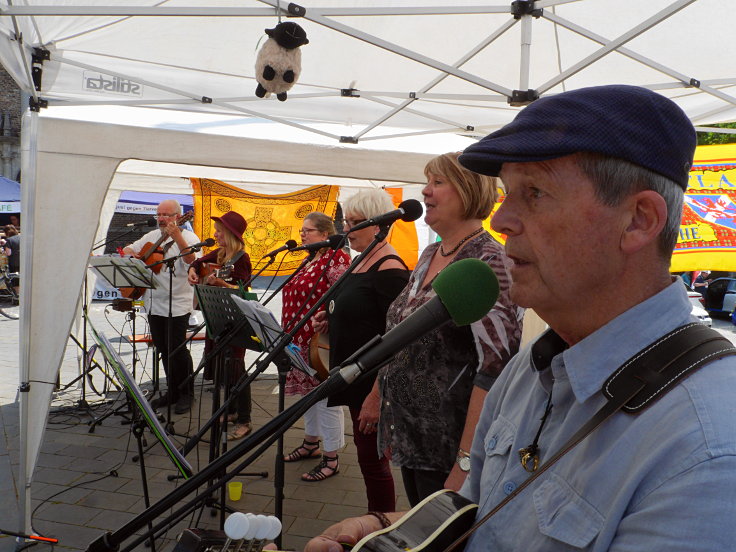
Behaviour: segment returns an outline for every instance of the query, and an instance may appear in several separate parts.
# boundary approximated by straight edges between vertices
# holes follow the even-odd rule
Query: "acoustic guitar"
[[[155,264],[164,259],[164,253],[160,246],[169,236],[162,233],[161,237],[154,243],[149,241],[142,247],[140,252],[134,256],[140,259],[145,263],[156,266],[149,267],[155,274],[159,274],[162,268],[163,264]],[[125,298],[134,300],[138,299],[144,295],[146,288],[134,287],[124,287],[119,289],[121,296]],[[180,226],[191,220],[195,213],[191,211],[177,218],[177,225]]]
[[[454,491],[443,489],[432,494],[419,503],[398,521],[387,528],[377,531],[366,536],[352,547],[352,552],[443,552],[459,537],[472,526],[476,516],[478,506]],[[343,544],[346,549],[351,548]]]
[[[310,340],[309,345],[309,353],[310,365],[316,372],[315,377],[321,382],[327,379],[329,375],[329,359],[330,353],[329,338],[328,334],[315,333]]]

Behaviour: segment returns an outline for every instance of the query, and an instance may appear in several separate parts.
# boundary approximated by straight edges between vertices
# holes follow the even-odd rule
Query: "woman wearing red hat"
[[[188,280],[191,285],[202,284],[236,289],[250,280],[252,270],[250,259],[244,248],[243,234],[247,226],[245,219],[239,214],[232,210],[219,217],[213,217],[215,230],[214,237],[219,247],[196,260],[189,267]],[[227,420],[234,423],[227,436],[227,440],[235,440],[243,438],[251,432],[251,386],[247,386],[231,404]],[[228,385],[235,385],[245,370],[244,359],[246,349],[230,345],[230,364],[228,372]],[[206,263],[213,263],[226,269],[226,275],[213,272],[202,278],[199,275]],[[205,342],[205,355],[213,348],[214,342],[208,337]],[[211,366],[205,368],[205,379],[211,372]]]

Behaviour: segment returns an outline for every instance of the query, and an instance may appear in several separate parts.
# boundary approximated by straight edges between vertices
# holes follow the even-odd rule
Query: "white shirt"
[[[172,316],[182,316],[191,312],[193,305],[193,288],[187,281],[188,264],[180,257],[174,262],[172,285],[172,297],[171,312]],[[149,314],[161,316],[169,316],[169,270],[165,264],[159,273],[154,278],[157,285],[155,289],[147,291],[144,297],[146,309]],[[154,243],[161,237],[161,230],[157,229],[149,232],[129,246],[137,254],[141,251],[144,245],[149,242]],[[172,239],[169,238],[160,245],[165,249],[164,258],[172,257],[180,254],[180,249]],[[200,241],[197,235],[190,231],[182,229],[182,235],[188,245],[193,245]],[[198,257],[202,254],[198,252],[194,255]]]

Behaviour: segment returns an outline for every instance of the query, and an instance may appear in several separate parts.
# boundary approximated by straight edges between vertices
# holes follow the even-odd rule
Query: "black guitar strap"
[[[631,414],[638,413],[658,400],[680,381],[694,372],[705,364],[725,356],[736,354],[736,348],[730,341],[714,330],[698,323],[692,323],[677,328],[640,351],[615,371],[603,385],[602,391],[609,401],[564,444],[560,450],[544,463],[528,478],[447,548],[445,552],[450,552],[465,542],[478,528],[578,444],[603,422],[620,409]]]

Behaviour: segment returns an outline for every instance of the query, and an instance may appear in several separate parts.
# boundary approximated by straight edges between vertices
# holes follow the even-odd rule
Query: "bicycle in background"
[[[5,267],[0,269],[0,315],[6,318],[13,320],[19,319],[19,300],[18,296],[12,284],[19,278],[19,273],[15,272],[11,273]]]

